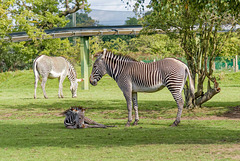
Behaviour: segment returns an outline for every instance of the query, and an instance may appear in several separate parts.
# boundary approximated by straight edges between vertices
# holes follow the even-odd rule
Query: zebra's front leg
[[[124,92],[124,95],[127,103],[128,113],[128,121],[126,125],[124,126],[129,127],[131,122],[132,122],[132,93],[130,92]]]
[[[180,93],[178,99],[176,98],[175,100],[178,106],[178,110],[176,119],[171,126],[173,127],[178,126],[178,125],[180,122],[182,112],[184,104],[184,102]]]
[[[135,111],[135,120],[133,124],[133,125],[137,125],[139,120],[138,109],[137,93],[135,91],[133,94],[132,92],[132,97],[133,107]]]
[[[63,86],[62,83],[63,85],[63,80],[65,80],[61,77],[59,77],[59,86],[58,97],[61,98],[65,98],[63,97],[63,93],[62,90]]]

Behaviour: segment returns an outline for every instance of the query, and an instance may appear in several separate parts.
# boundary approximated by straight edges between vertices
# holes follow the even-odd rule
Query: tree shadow
[[[81,106],[88,109],[92,112],[102,112],[112,110],[122,110],[127,112],[127,109],[125,100],[118,99],[100,100],[95,100],[95,101],[88,99],[90,100],[68,99],[58,99],[60,100],[55,99],[51,100],[42,99],[38,99],[35,101],[30,101],[27,103],[22,105],[22,104],[5,105],[5,104],[0,106],[4,108],[5,108],[21,110],[30,110],[35,108],[47,110],[61,110],[63,111],[70,108],[72,106]],[[175,101],[150,101],[142,100],[144,101],[139,100],[139,112],[148,112],[155,111],[163,115],[168,113],[169,115],[169,110],[175,117],[175,113],[171,112],[176,109],[177,111],[177,106]],[[239,111],[240,105],[240,101],[236,101],[238,102],[231,102],[231,105],[237,105],[229,107],[229,103],[227,102],[222,102],[221,106],[214,106],[214,104],[218,104],[220,102],[211,102],[211,106],[206,107],[213,110],[216,110],[215,107],[226,107],[230,109],[226,112],[217,114],[217,116],[220,116],[239,119],[240,117],[240,109]],[[184,111],[186,110],[185,108]]]
[[[160,124],[156,125],[150,125],[146,128],[144,124],[142,126],[126,128],[122,127],[109,128],[105,129],[66,129],[61,123],[40,123],[38,124],[22,124],[18,125],[8,124],[0,124],[0,130],[1,128],[0,136],[1,148],[7,148],[12,147],[16,148],[47,147],[70,147],[74,148],[83,146],[104,147],[130,146],[156,144],[219,144],[240,143],[240,129],[233,130],[211,127],[204,127],[200,125],[184,123],[185,124],[175,128]]]
[[[222,116],[234,119],[240,119],[240,104],[239,106],[229,107],[228,106],[229,110],[230,111],[225,112]]]
[[[66,100],[62,99],[61,101],[57,101],[47,102],[43,99],[39,99],[38,101],[34,102],[29,102],[28,104],[22,105],[14,105],[16,104],[10,105],[0,105],[5,108],[24,110],[27,109],[39,108],[42,109],[50,109],[48,110],[55,109],[67,109],[71,107],[72,106],[82,106],[86,108],[92,109],[107,110],[126,110],[127,108],[125,100],[94,100],[96,101],[90,100],[79,100],[75,99],[69,100],[71,99]],[[160,111],[164,109],[170,109],[177,108],[176,102],[172,101],[139,101],[139,109],[142,110],[153,110]]]

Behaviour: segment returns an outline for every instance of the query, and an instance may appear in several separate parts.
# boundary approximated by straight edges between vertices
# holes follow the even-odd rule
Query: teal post
[[[86,37],[80,37],[80,45],[81,61],[81,77],[85,80],[82,83],[82,89],[85,90],[89,90],[89,37],[85,36]]]

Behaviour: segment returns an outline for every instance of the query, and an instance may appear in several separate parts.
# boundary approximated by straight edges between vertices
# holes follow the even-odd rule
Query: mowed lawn
[[[170,127],[175,118],[177,111],[177,106],[168,90],[164,89],[156,93],[138,93],[140,121],[138,126],[124,127],[127,120],[127,112],[126,103],[121,91],[110,77],[106,76],[100,81],[96,87],[91,86],[89,91],[83,91],[80,83],[77,98],[71,98],[69,86],[70,82],[66,79],[64,83],[64,99],[57,98],[58,90],[58,79],[48,80],[46,89],[49,99],[44,99],[41,89],[40,82],[38,88],[37,99],[33,99],[34,91],[34,76],[31,70],[14,72],[0,73],[0,160],[83,160],[240,160],[240,72],[236,73],[217,73],[216,76],[221,77],[220,81],[221,92],[210,101],[204,104],[202,108],[190,110],[184,109],[181,124],[177,127]],[[80,129],[74,130],[65,128],[63,123],[64,117],[61,113],[72,106],[76,105],[88,108],[85,115],[95,121],[108,125],[116,125],[117,127],[102,129]]]

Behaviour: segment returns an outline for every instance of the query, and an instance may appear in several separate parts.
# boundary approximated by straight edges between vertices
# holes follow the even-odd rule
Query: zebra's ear
[[[83,79],[77,79],[77,82],[81,82],[85,80]]]
[[[103,54],[102,58],[104,58],[106,54],[107,50],[105,47],[103,50]]]

